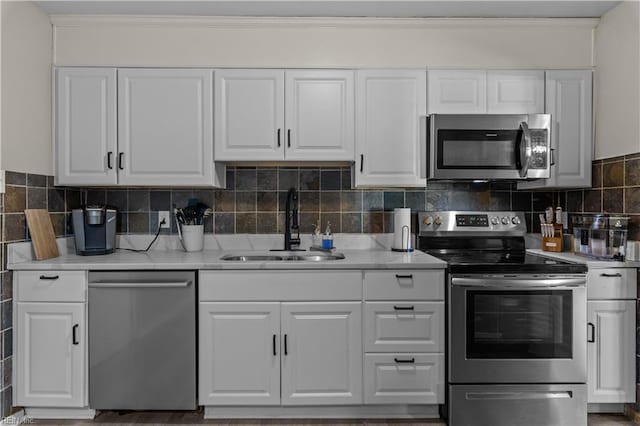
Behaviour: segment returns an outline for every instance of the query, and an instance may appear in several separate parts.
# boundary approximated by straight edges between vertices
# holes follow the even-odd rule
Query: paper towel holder
[[[409,228],[406,224],[402,227],[401,246],[404,247],[408,247],[406,248],[396,248],[392,247],[391,250],[395,252],[413,252],[414,248],[410,247],[411,240],[410,239],[410,233]],[[405,229],[406,231],[406,245],[405,242]]]

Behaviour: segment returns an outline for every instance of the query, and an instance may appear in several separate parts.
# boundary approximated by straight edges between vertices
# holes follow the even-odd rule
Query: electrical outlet
[[[161,228],[170,228],[170,222],[171,220],[170,211],[159,211],[158,214],[158,224],[162,223],[163,218],[165,222],[161,225],[160,224]]]

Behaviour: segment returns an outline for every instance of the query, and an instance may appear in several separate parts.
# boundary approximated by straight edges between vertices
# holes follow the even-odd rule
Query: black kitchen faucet
[[[284,250],[288,251],[294,249],[294,245],[297,248],[300,244],[299,226],[298,217],[298,194],[295,188],[290,188],[287,195],[285,210],[285,222],[284,245]],[[292,236],[292,231],[295,232],[295,237]]]

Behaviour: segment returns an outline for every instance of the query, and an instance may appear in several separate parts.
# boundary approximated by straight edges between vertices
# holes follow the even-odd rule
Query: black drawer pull
[[[79,324],[75,324],[72,328],[72,335],[73,345],[77,345],[79,344],[79,340],[78,342],[76,333],[79,326]]]
[[[402,310],[406,310],[413,311],[414,310],[414,306],[399,306],[395,305],[393,306],[394,310],[398,310],[398,311]]]
[[[107,154],[107,165],[108,169],[113,169],[112,161],[113,153],[114,152],[110,151]]]
[[[57,275],[49,276],[45,275],[41,275],[40,278],[40,280],[55,280],[59,279],[59,276]]]
[[[622,274],[618,273],[611,274],[605,273],[601,273],[600,276],[603,277],[622,277]]]
[[[291,129],[288,129],[287,132],[287,147],[291,148]]]
[[[284,354],[285,356],[288,355],[287,338],[287,334],[284,334]]]
[[[280,139],[281,130],[279,127],[277,130],[277,147],[280,147],[281,145],[281,137]]]
[[[410,364],[414,364],[415,362],[415,358],[407,359],[402,359],[394,358],[394,360],[395,362],[400,364],[403,363]]]
[[[360,173],[363,173],[363,168],[364,156],[362,153],[360,156]]]
[[[412,274],[404,275],[397,274],[395,275],[397,279],[413,279],[413,275]]]
[[[274,334],[273,337],[273,356],[276,356],[277,355],[276,348],[276,334]]]
[[[124,170],[123,163],[123,159],[124,153],[122,152],[121,151],[118,155],[118,169],[123,170]]]
[[[587,338],[587,342],[591,343],[595,342],[595,326],[593,323],[589,322],[588,323],[587,325],[590,330],[590,337]]]

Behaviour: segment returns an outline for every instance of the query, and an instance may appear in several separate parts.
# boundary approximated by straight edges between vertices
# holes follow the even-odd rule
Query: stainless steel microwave
[[[434,114],[427,117],[427,134],[428,144],[427,159],[429,179],[457,180],[491,180],[504,179],[513,180],[546,178],[550,177],[550,167],[552,163],[552,151],[550,146],[551,118],[550,114],[508,115],[464,115]]]

